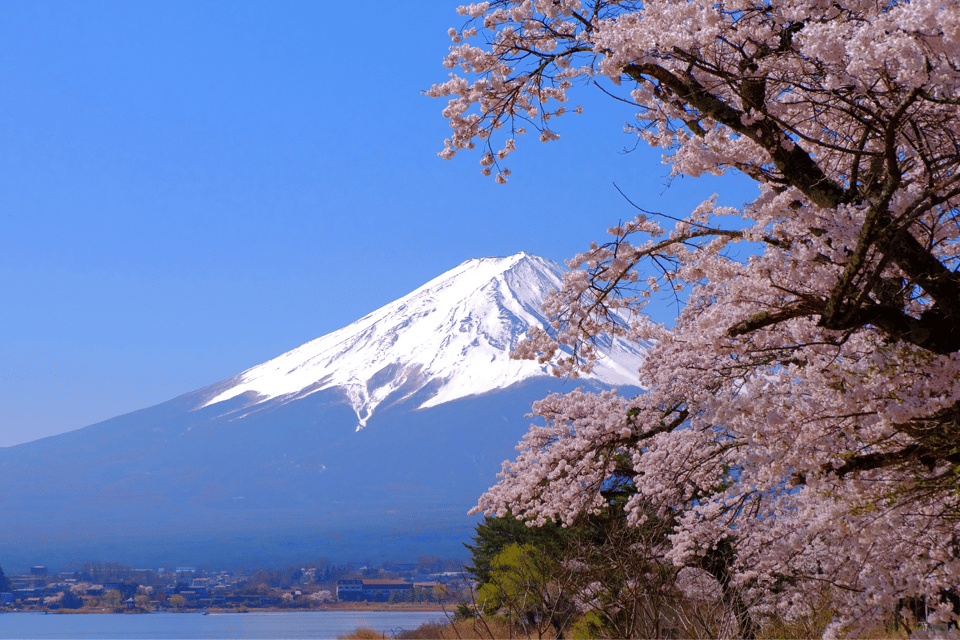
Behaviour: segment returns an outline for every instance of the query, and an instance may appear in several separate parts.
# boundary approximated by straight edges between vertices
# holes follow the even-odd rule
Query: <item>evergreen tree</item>
[[[475,545],[463,544],[471,552],[472,566],[465,567],[466,572],[483,585],[491,581],[491,565],[496,557],[513,543],[520,546],[529,545],[559,557],[564,535],[569,535],[569,531],[550,521],[543,526],[529,527],[526,523],[511,516],[501,517],[486,516],[483,523],[477,525],[476,534],[473,538]]]
[[[59,604],[61,608],[68,609],[79,609],[83,607],[84,603],[83,599],[69,590],[64,592]]]
[[[0,592],[6,592],[12,590],[10,581],[5,575],[1,566],[0,569]]]

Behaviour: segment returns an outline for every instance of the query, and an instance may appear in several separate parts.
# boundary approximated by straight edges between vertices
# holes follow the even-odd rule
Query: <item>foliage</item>
[[[11,591],[11,583],[4,573],[2,567],[0,567],[0,592],[7,592]]]
[[[59,601],[59,607],[67,609],[81,609],[84,605],[84,600],[77,594],[69,590],[64,591]]]
[[[576,524],[563,528],[556,526],[528,527],[512,518],[487,518],[478,527],[477,538],[486,544],[473,546],[474,563],[495,549],[497,554],[487,563],[486,577],[474,594],[474,611],[479,618],[505,613],[524,634],[541,636],[550,628],[558,637],[590,635],[597,637],[724,637],[735,633],[737,621],[731,598],[740,592],[725,588],[703,569],[682,574],[663,558],[672,522],[652,514],[641,526],[629,526],[621,506],[615,502],[601,513],[584,517]],[[523,543],[515,541],[517,523],[523,527]]]
[[[582,616],[573,622],[570,629],[570,637],[574,640],[588,640],[599,637],[603,625],[602,621],[597,614],[591,612]]]
[[[119,590],[109,590],[104,593],[101,599],[104,605],[113,608],[119,607],[123,600],[123,597]]]
[[[457,606],[454,613],[453,621],[463,621],[472,619],[476,617],[476,613],[470,605],[464,602],[460,602]]]
[[[125,600],[135,596],[137,593],[140,585],[135,581],[131,579],[129,579],[118,585],[118,590],[121,594],[121,598]]]
[[[551,555],[558,556],[563,546],[563,537],[570,532],[551,520],[538,527],[529,527],[522,521],[512,517],[495,517],[487,516],[476,528],[476,534],[473,538],[474,544],[463,545],[471,552],[472,566],[465,567],[466,572],[481,584],[489,583],[492,579],[491,566],[495,558],[511,545],[527,546],[532,545]]]
[[[137,606],[142,610],[147,612],[151,611],[151,601],[149,595],[144,594],[140,594],[135,597],[135,602]]]
[[[542,637],[552,629],[559,638],[562,632],[578,614],[574,601],[570,574],[562,570],[557,557],[537,546],[512,543],[501,551],[491,563],[490,581],[480,587],[475,596],[477,611],[485,614],[506,613],[509,619],[527,634]]]
[[[757,181],[760,194],[737,211],[708,201],[669,228],[665,216],[645,212],[611,229],[612,240],[575,257],[563,286],[544,306],[554,319],[551,328],[534,331],[517,356],[556,362],[556,373],[569,376],[590,368],[602,335],[654,343],[638,379],[648,392],[634,399],[579,391],[547,397],[534,407],[547,424],[531,428],[498,484],[483,497],[477,510],[541,524],[556,520],[568,524],[607,507],[603,489],[612,479],[627,478],[637,488],[624,507],[636,527],[653,513],[676,520],[662,556],[678,566],[703,566],[725,587],[744,635],[752,629],[747,617],[809,618],[825,584],[837,615],[828,634],[881,626],[905,598],[926,597],[932,622],[958,619],[951,600],[960,574],[960,242],[960,4],[938,0],[871,2],[860,0],[536,0],[499,0],[460,7],[468,23],[449,32],[454,43],[444,65],[457,71],[427,94],[450,99],[444,113],[453,129],[441,157],[482,145],[481,171],[504,183],[509,171],[501,165],[530,126],[544,142],[559,138],[554,127],[577,85],[596,84],[638,108],[635,134],[663,150],[675,176],[739,171]],[[674,327],[657,326],[640,313],[652,294],[664,288],[687,300]],[[740,263],[724,252],[736,243],[754,243],[755,255]]]
[[[334,598],[331,591],[327,590],[319,590],[304,596],[306,600],[311,603],[318,604],[326,602],[332,602]]]

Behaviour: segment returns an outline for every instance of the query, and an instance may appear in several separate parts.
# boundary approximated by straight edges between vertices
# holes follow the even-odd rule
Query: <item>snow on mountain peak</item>
[[[548,366],[531,361],[510,360],[509,353],[531,325],[544,327],[547,321],[540,308],[547,292],[560,286],[565,269],[551,261],[523,252],[509,257],[468,260],[403,297],[342,328],[248,370],[229,381],[230,386],[206,402],[203,407],[254,391],[257,404],[276,398],[290,401],[330,387],[342,390],[358,416],[358,430],[364,427],[377,406],[389,398],[392,402],[410,397],[430,385],[431,396],[419,407],[435,406],[460,398],[507,387],[529,378],[550,375]],[[637,385],[636,371],[645,353],[637,346],[615,340],[608,356],[598,361],[589,377],[614,385]]]

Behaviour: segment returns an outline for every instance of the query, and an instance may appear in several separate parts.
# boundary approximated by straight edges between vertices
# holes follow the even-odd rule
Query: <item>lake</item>
[[[138,640],[165,639],[226,639],[247,640],[332,639],[362,626],[370,627],[389,636],[401,630],[417,628],[422,623],[446,619],[440,612],[342,611],[318,611],[314,612],[259,612],[237,613],[156,613],[135,615],[127,614],[80,614],[0,613],[0,639],[7,640],[17,639]]]

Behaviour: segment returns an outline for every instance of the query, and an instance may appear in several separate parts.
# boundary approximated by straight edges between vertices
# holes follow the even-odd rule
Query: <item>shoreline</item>
[[[162,613],[178,614],[183,613],[231,613],[242,614],[260,612],[281,613],[288,612],[293,613],[335,611],[354,612],[400,612],[423,613],[444,613],[453,609],[436,604],[424,603],[335,603],[307,608],[285,607],[248,607],[244,612],[233,608],[180,608],[179,610],[170,608],[155,609],[151,611],[117,611],[82,609],[60,609],[44,611],[40,609],[11,611],[0,610],[0,614],[11,613],[23,613],[55,615],[86,615],[93,614],[116,615],[146,615]]]

